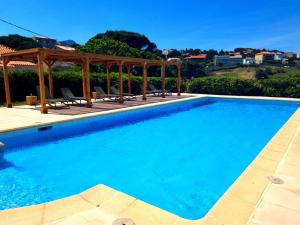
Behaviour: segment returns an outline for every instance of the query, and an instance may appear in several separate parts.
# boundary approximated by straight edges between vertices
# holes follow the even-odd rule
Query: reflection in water
[[[15,167],[16,166],[12,163],[6,160],[4,156],[4,150],[0,148],[0,170],[6,169],[11,167]]]

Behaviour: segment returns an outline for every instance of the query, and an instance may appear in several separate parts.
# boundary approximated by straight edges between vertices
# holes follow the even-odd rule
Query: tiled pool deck
[[[267,225],[300,224],[300,108],[295,113],[270,141],[258,156],[240,176],[203,219],[192,221],[186,220],[127,195],[119,192],[103,185],[96,186],[84,192],[74,196],[43,204],[20,208],[0,211],[0,225],[37,225],[44,224],[67,225],[111,225],[116,218],[131,218],[138,225],[222,225]],[[144,107],[146,103],[142,102],[127,102],[124,106],[116,105],[115,109],[111,104],[98,104],[98,110],[93,109],[73,108],[68,112],[59,110],[53,111],[46,115],[40,114],[38,110],[26,107],[17,107],[12,109],[0,108],[0,131],[4,132],[10,130],[73,119],[78,119],[84,117],[125,110],[128,105],[132,109]],[[187,99],[204,96],[199,95],[192,97],[183,95],[180,99],[175,96],[166,99],[150,98],[147,106],[163,104],[167,101],[183,101]],[[274,184],[269,181],[268,176],[275,176],[283,180],[283,184]]]

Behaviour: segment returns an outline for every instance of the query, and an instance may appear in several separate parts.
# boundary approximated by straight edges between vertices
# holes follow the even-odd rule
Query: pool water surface
[[[64,123],[43,128],[34,128],[0,134],[0,141],[6,144],[4,152],[0,153],[0,209],[5,209],[46,202],[79,193],[98,184],[104,184],[141,200],[188,219],[198,219],[203,217],[258,154],[272,137],[284,124],[299,107],[299,103],[275,101],[233,99],[205,98],[138,110]]]

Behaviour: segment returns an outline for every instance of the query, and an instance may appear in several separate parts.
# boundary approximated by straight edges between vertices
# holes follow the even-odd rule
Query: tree
[[[219,53],[219,55],[223,56],[224,54],[225,56],[225,53],[222,49]]]
[[[135,48],[131,47],[125,43],[115,40],[109,38],[105,36],[100,37],[96,36],[96,37],[90,39],[85,45],[76,47],[76,50],[84,52],[95,53],[97,54],[112,55],[130,57],[134,57],[152,59],[158,59],[159,57],[153,53],[149,52],[145,52]]]
[[[215,49],[211,49],[207,51],[204,51],[204,52],[207,56],[208,59],[211,60],[213,59],[215,55],[218,55],[218,51],[214,50]]]
[[[16,34],[13,35],[4,36],[0,36],[0,44],[7,46],[16,50],[20,50],[34,48],[43,47],[37,43],[37,42],[30,38],[26,37]]]
[[[101,33],[96,35],[95,38],[98,38],[107,37],[111,39],[125,43],[130,47],[145,51],[155,52],[157,49],[157,48],[156,44],[150,41],[146,36],[135,32],[123,31],[113,31],[109,30],[111,31],[106,31],[105,33]]]
[[[181,54],[182,53],[177,50],[174,50],[170,52],[167,56],[169,58],[178,58],[182,56]]]

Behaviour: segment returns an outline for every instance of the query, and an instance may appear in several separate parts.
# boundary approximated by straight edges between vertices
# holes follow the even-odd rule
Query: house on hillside
[[[61,45],[57,44],[58,45],[55,45],[52,49],[64,51],[75,51],[75,48],[68,46]]]
[[[168,57],[167,62],[175,62],[173,61],[178,62],[179,62],[182,60],[179,58],[175,57],[173,58],[169,58]]]
[[[236,65],[243,64],[243,59],[241,55],[236,55],[234,56],[214,56],[214,65],[216,66],[220,65],[225,66],[232,66]]]
[[[194,55],[184,58],[188,61],[193,62],[206,62],[207,60],[207,55],[205,54],[201,54],[199,55]]]
[[[34,40],[38,43],[43,47],[48,48],[52,48],[57,44],[58,44],[57,40],[51,38],[40,36],[33,36],[32,39]]]
[[[53,68],[61,70],[68,70],[74,66],[74,63],[72,62],[68,62],[58,61],[53,64]],[[53,49],[63,51],[75,51],[75,48],[68,46],[57,44],[51,49]]]
[[[284,53],[280,52],[276,52],[275,56],[274,54],[274,59],[275,61],[279,61],[283,62],[283,61],[286,57]]]
[[[268,62],[273,62],[274,60],[274,58],[276,54],[275,52],[259,52],[261,53],[257,53],[255,56],[255,59],[257,64],[260,64]]]
[[[256,60],[254,58],[248,57],[243,59],[243,64],[246,65],[252,65],[256,63]]]
[[[25,61],[10,61],[8,64],[8,68],[11,70],[25,70],[23,69],[31,70],[35,70],[37,65],[31,62]],[[1,69],[3,67],[3,63],[1,57],[2,54],[7,53],[15,52],[15,50],[6,46],[0,44],[0,67]]]

